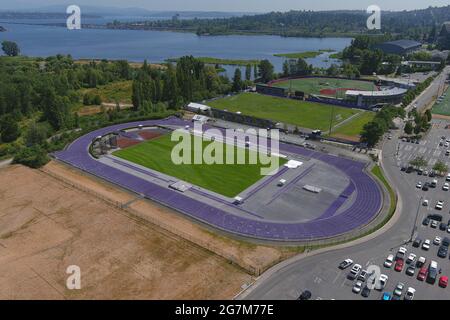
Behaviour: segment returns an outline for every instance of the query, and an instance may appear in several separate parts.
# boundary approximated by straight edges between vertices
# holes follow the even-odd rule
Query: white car
[[[353,287],[352,290],[353,292],[358,294],[359,293],[361,292],[362,287],[362,283],[361,281],[357,281]]]
[[[433,242],[434,245],[440,245],[442,241],[442,238],[438,236],[436,236]]]
[[[444,191],[449,191],[450,188],[449,183],[446,182],[446,184],[445,182],[442,188]]]
[[[394,255],[392,254],[390,254],[386,259],[384,263],[384,266],[387,268],[391,268],[393,264],[394,260]]]
[[[414,288],[410,287],[409,287],[405,295],[404,299],[407,300],[413,300],[414,298],[414,297],[416,290]]]
[[[440,200],[435,204],[437,205],[434,207],[438,210],[442,210],[444,205],[444,201]]]
[[[430,249],[431,241],[427,239],[423,242],[422,247],[422,249],[428,251]]]
[[[416,188],[421,189],[423,185],[422,186],[422,182],[418,182],[416,185]]]
[[[432,228],[436,229],[438,226],[438,222],[436,220],[432,220],[431,225]]]
[[[383,274],[381,274],[379,278],[378,285],[378,287],[376,287],[380,290],[383,290],[385,287],[389,278],[388,277],[387,275]]]
[[[406,261],[407,264],[411,264],[415,262],[417,256],[413,253],[411,253],[408,257]]]
[[[447,231],[447,233],[450,233],[450,226],[448,226]]]
[[[402,295],[404,288],[405,285],[403,283],[399,282],[396,287],[394,291],[394,295],[398,296],[399,298]]]
[[[429,205],[429,200],[425,199],[424,198],[422,205],[426,207]]]

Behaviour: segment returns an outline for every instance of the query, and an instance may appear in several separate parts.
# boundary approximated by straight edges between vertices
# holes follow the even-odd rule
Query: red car
[[[446,288],[448,284],[448,277],[446,276],[441,276],[439,280],[439,286],[443,288]]]
[[[419,272],[417,278],[418,280],[423,281],[424,281],[427,276],[428,268],[426,267],[422,267]]]
[[[395,271],[400,272],[403,270],[404,263],[403,259],[398,259],[395,264]]]

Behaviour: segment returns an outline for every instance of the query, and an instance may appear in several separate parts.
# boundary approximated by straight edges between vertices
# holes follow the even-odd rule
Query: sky
[[[321,10],[354,9],[364,10],[370,5],[375,4],[379,6],[384,10],[405,10],[425,8],[429,6],[441,6],[450,5],[450,0],[220,0],[115,0],[7,0],[0,0],[0,10],[35,8],[61,4],[75,4],[80,6],[87,5],[91,6],[136,7],[161,11],[167,10],[172,11],[213,11],[264,12],[273,11],[304,10]]]

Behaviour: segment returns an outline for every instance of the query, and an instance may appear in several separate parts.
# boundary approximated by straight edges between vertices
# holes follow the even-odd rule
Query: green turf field
[[[446,94],[445,92],[445,97],[442,102],[438,103],[439,102],[436,102],[432,109],[432,113],[437,114],[448,116],[450,116],[450,89],[447,89]]]
[[[188,165],[182,164],[178,165],[173,162],[171,158],[171,154],[174,147],[178,142],[171,141],[171,135],[169,134],[153,140],[147,141],[125,149],[114,152],[113,155],[182,180],[228,197],[234,197],[255,183],[263,177],[260,170],[263,166],[267,169],[268,165],[256,164],[236,164],[192,164]],[[226,145],[219,142],[213,142],[219,145],[221,150],[216,154],[223,155]],[[246,155],[247,160],[251,153],[255,154],[255,151],[244,150]],[[280,167],[288,161],[284,159],[278,158]],[[203,141],[204,148],[212,142]],[[238,147],[235,147],[235,159],[236,155]],[[191,153],[193,158],[194,151],[192,148]]]
[[[336,94],[331,94],[321,93],[321,90],[330,89],[335,90],[340,88],[362,90],[366,91],[377,90],[376,86],[371,82],[362,81],[354,80],[340,79],[326,78],[306,78],[302,79],[295,79],[290,81],[286,81],[272,84],[275,87],[279,87],[289,89],[293,91],[302,91],[309,94],[335,96]],[[339,98],[344,94],[344,90],[337,94]]]
[[[375,114],[374,112],[366,111],[367,112],[362,112],[354,117],[349,122],[342,125],[332,130],[332,136],[340,137],[345,138],[343,137],[353,138],[356,140],[358,140],[361,133],[365,124],[373,120]]]
[[[238,95],[228,97],[208,102],[209,106],[219,109],[226,109],[231,112],[235,112],[239,111],[243,114],[265,119],[270,119],[274,121],[290,124],[305,128],[318,129],[325,131],[329,130],[330,120],[332,113],[332,106],[324,104],[314,103],[270,96],[253,93],[243,93]],[[360,112],[359,110],[341,107],[334,107],[334,115],[333,126],[343,121],[351,116]]]

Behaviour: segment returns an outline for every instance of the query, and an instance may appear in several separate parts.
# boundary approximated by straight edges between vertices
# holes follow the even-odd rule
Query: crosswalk
[[[428,163],[428,167],[430,168],[435,165],[438,161],[442,161],[450,168],[450,157],[445,155],[446,149],[442,147],[440,147],[435,143],[427,141],[421,141],[420,144],[415,144],[404,142],[399,142],[398,151],[396,155],[397,161],[398,166],[406,165],[412,160],[418,156],[422,156]]]

